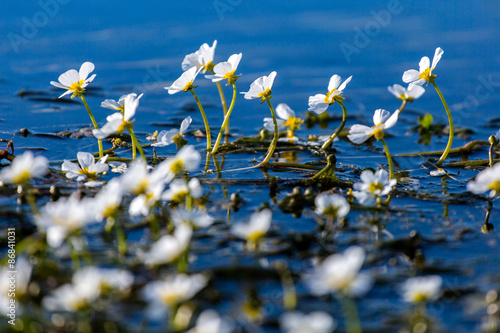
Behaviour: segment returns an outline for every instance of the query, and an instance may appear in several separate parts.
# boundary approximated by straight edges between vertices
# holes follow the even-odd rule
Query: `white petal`
[[[289,117],[295,117],[295,112],[285,103],[280,103],[276,108],[276,113],[278,117],[286,121],[287,119],[288,121]]]
[[[264,86],[263,84],[264,89],[268,89],[267,88],[271,89],[273,85],[275,78],[278,72],[274,71],[273,72],[272,71],[268,77],[265,77]]]
[[[334,75],[330,78],[328,86],[328,91],[332,91],[333,89],[337,89],[340,85],[341,81],[341,77],[338,75]]]
[[[394,84],[393,86],[389,86],[388,89],[388,91],[396,97],[399,98],[401,98],[401,96],[405,96],[406,92],[406,89],[400,85],[398,84]]]
[[[106,99],[101,103],[101,107],[104,108],[106,108],[112,110],[118,110],[120,107],[119,103],[112,99]]]
[[[377,126],[385,122],[390,115],[390,112],[386,110],[382,109],[378,109],[374,112],[373,119],[373,124]]]
[[[430,62],[429,58],[425,56],[426,57],[423,57],[419,63],[419,72],[421,73],[425,71],[426,69],[430,68]]]
[[[417,99],[421,97],[425,92],[425,88],[422,87],[418,85],[412,85],[411,89],[409,86],[408,91],[408,96],[414,99]]]
[[[50,84],[56,87],[64,89],[70,88],[66,86],[65,86],[58,82],[52,81],[51,80]]]
[[[400,110],[396,110],[385,123],[384,125],[384,129],[387,129],[392,127],[395,126],[398,120],[398,115],[399,117]]]
[[[82,64],[80,69],[79,72],[79,76],[80,80],[86,80],[89,74],[94,71],[95,67],[93,63],[89,62],[86,62]]]
[[[242,53],[238,53],[240,54],[233,54],[233,55],[229,57],[228,61],[231,65],[233,70],[236,70],[240,62],[242,57]]]
[[[69,88],[72,84],[79,81],[79,76],[78,72],[74,69],[71,69],[64,73],[59,76],[58,81],[63,85]]]
[[[338,89],[339,91],[343,91],[349,82],[351,81],[352,77],[351,75],[350,77],[345,80],[339,87]]]
[[[419,79],[419,77],[420,73],[416,70],[413,69],[405,71],[402,78],[403,82],[408,83],[413,82]]]
[[[183,120],[180,127],[180,132],[183,136],[187,130],[192,122],[192,118],[189,116]]]
[[[317,94],[317,95],[309,97],[308,106],[309,104],[309,111],[313,111],[318,114],[320,114],[327,110],[329,104],[325,102],[326,95],[322,94]]]
[[[227,73],[231,72],[233,68],[232,67],[231,63],[227,62],[221,62],[214,67],[214,71],[216,75],[222,77],[226,75]]]
[[[78,174],[78,173],[81,169],[78,165],[68,160],[64,160],[63,165],[62,163],[61,170],[64,172],[69,172]]]
[[[431,69],[433,70],[436,66],[440,60],[444,52],[439,46],[438,48],[436,48],[432,63],[432,65]]]
[[[356,124],[351,127],[348,137],[350,141],[356,144],[361,144],[368,140],[373,133],[373,129],[367,126],[363,125]]]
[[[274,126],[273,119],[271,118],[264,118],[264,128],[268,130],[269,132],[274,133]],[[284,121],[280,119],[277,119],[278,132],[279,131],[284,129]]]

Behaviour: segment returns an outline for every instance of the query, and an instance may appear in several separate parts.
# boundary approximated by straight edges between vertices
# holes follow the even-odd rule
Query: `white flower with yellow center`
[[[282,331],[286,333],[330,333],[336,328],[337,322],[328,313],[320,311],[315,311],[308,314],[304,314],[299,312],[287,312],[282,315],[279,320]]]
[[[194,327],[186,333],[229,333],[233,332],[234,327],[231,323],[220,317],[220,315],[214,310],[209,309],[203,311],[199,316]]]
[[[132,93],[121,96],[118,101],[116,101],[112,99],[107,99],[102,102],[101,105],[102,108],[106,108],[112,110],[119,111],[124,114],[124,106],[126,98],[130,95],[131,97],[132,95],[134,99],[138,98],[136,93]]]
[[[44,205],[40,211],[40,214],[35,215],[35,222],[40,229],[44,230],[47,239],[47,243],[52,247],[56,248],[60,247],[68,235],[80,230],[91,223],[96,222],[95,206],[88,200],[79,200],[75,193],[67,198],[61,198],[55,202],[50,202]]]
[[[107,218],[115,216],[121,204],[123,197],[123,190],[121,186],[119,178],[114,178],[108,182],[101,191],[99,191],[92,201],[93,206],[94,204],[95,211],[96,221],[100,222]]]
[[[171,129],[167,131],[165,130],[160,132],[157,137],[157,142],[150,145],[156,147],[163,147],[171,144],[176,143],[178,149],[182,148],[187,142],[183,137],[192,122],[192,118],[189,116],[183,120],[181,124],[180,129]]]
[[[201,70],[196,67],[192,67],[186,71],[175,81],[174,81],[172,85],[168,87],[164,87],[168,92],[170,94],[175,94],[181,91],[187,92],[191,89],[196,88],[193,84],[196,78],[200,71]]]
[[[252,214],[248,223],[241,223],[237,224],[232,227],[231,232],[236,236],[247,241],[251,247],[257,246],[260,241],[265,235],[268,231],[271,225],[272,217],[272,213],[270,209],[265,209],[261,211],[253,214]]]
[[[207,70],[211,71],[214,65],[213,64],[214,55],[217,44],[217,40],[216,39],[211,47],[206,43],[201,46],[199,50],[193,53],[186,55],[182,63],[182,70],[186,71],[192,67],[196,67],[203,71],[204,74]]]
[[[143,260],[147,265],[154,266],[170,263],[178,259],[187,249],[191,240],[192,228],[185,224],[177,225],[174,232],[172,235],[164,235],[153,244],[148,252],[143,255]]]
[[[280,103],[276,108],[276,115],[281,119],[277,119],[278,130],[283,130],[284,128],[288,128],[288,138],[293,137],[295,131],[301,128],[300,126],[304,121],[296,116],[294,110],[289,107],[286,103]],[[264,128],[271,132],[275,132],[274,131],[273,119],[266,117],[264,120]]]
[[[136,97],[135,94],[130,94],[125,98],[124,105],[124,113],[118,112],[111,115],[106,118],[107,122],[102,128],[98,129],[93,129],[92,132],[95,137],[99,139],[103,139],[114,133],[123,133],[127,127],[132,126],[131,118],[134,116],[139,105],[139,101],[143,94]]]
[[[129,214],[132,216],[137,216],[139,215],[148,216],[152,207],[160,201],[162,193],[166,184],[162,181],[158,182],[153,182],[145,189],[144,193],[138,195],[134,198],[130,204],[129,209]]]
[[[162,196],[162,200],[169,201],[173,201],[179,203],[183,203],[187,196],[194,198],[200,198],[203,193],[200,181],[196,177],[187,182],[183,179],[176,179],[171,182],[169,186],[169,189],[164,192]]]
[[[365,257],[365,252],[363,248],[356,246],[352,246],[345,250],[344,254],[335,254],[328,257],[310,273],[305,276],[305,282],[313,294],[318,296],[327,294],[331,292],[337,292],[351,296],[360,296],[364,294],[371,288],[372,282],[371,276],[366,274],[360,273]]]
[[[78,72],[74,69],[69,70],[59,76],[58,81],[60,82],[51,81],[50,84],[58,88],[67,89],[67,91],[58,97],[60,98],[66,95],[73,93],[72,98],[73,98],[84,93],[86,88],[90,82],[92,82],[96,76],[96,74],[89,77],[87,76],[94,71],[95,67],[93,63],[89,62],[84,62],[81,66]]]
[[[41,177],[47,174],[49,170],[49,162],[44,156],[34,156],[32,152],[27,151],[13,160],[10,166],[3,168],[0,173],[0,181],[4,184],[23,184],[28,182],[32,178],[36,178]]]
[[[309,97],[309,111],[313,111],[318,114],[325,112],[328,108],[328,106],[334,104],[336,99],[337,100],[343,101],[343,96],[342,98],[343,91],[351,80],[352,76],[348,78],[342,83],[341,77],[338,75],[333,75],[330,79],[328,87],[328,91],[326,95],[324,94],[318,94]]]
[[[374,126],[370,127],[363,125],[358,124],[351,126],[348,137],[350,141],[356,144],[361,144],[368,140],[370,137],[374,136],[378,141],[384,137],[384,130],[388,129],[396,125],[400,111],[401,110],[396,110],[391,116],[389,111],[381,109],[379,109],[374,112],[373,120]]]
[[[227,62],[222,62],[216,65],[213,69],[215,75],[205,75],[206,78],[212,80],[212,82],[218,82],[227,79],[228,81],[228,85],[235,83],[237,79],[240,75],[234,75],[240,62],[242,57],[242,53],[238,54],[234,54],[230,56]]]
[[[90,289],[95,289],[99,290],[99,295],[111,292],[118,292],[124,294],[128,294],[134,281],[134,277],[132,273],[126,270],[120,269],[104,268],[100,268],[93,266],[88,266],[78,271],[73,275],[72,282],[77,289],[88,288],[88,284],[92,285]]]
[[[392,94],[397,98],[403,101],[412,102],[417,99],[421,97],[424,93],[426,89],[418,85],[414,85],[410,87],[407,89],[402,86],[398,84],[394,84],[393,86],[388,86],[388,91]]]
[[[421,60],[419,64],[419,71],[413,69],[405,71],[403,75],[403,82],[409,83],[409,89],[414,85],[423,86],[426,82],[431,84],[438,75],[433,74],[433,71],[440,60],[444,51],[440,47],[436,48],[432,63],[432,66],[429,58],[425,56]]]
[[[193,297],[208,284],[207,278],[201,274],[190,275],[180,274],[172,275],[163,280],[148,283],[142,290],[142,295],[144,299],[150,303],[150,308],[157,314],[168,311]]]
[[[262,76],[257,79],[252,83],[248,92],[241,92],[244,96],[245,99],[256,99],[260,98],[262,104],[272,93],[271,89],[273,85],[277,72],[272,71],[269,76]]]
[[[180,174],[186,171],[189,172],[197,171],[201,160],[201,156],[199,152],[195,150],[193,146],[188,145],[179,150],[175,156],[160,163],[157,167],[158,172],[164,175],[166,181],[168,182],[172,180],[175,176]]]
[[[496,163],[492,168],[488,168],[479,173],[474,180],[468,182],[466,189],[476,194],[484,193],[489,191],[489,196],[492,198],[500,194],[500,163]]]
[[[50,311],[61,311],[74,312],[88,308],[98,297],[101,290],[94,284],[87,283],[84,288],[70,284],[66,284],[52,291],[50,295],[46,296],[42,301],[43,307]],[[89,287],[95,287],[93,289]]]
[[[174,225],[181,225],[185,224],[195,229],[207,227],[213,224],[214,220],[207,212],[197,207],[191,209],[187,209],[181,206],[182,207],[178,207],[171,212],[171,218]]]
[[[413,303],[415,304],[429,302],[437,300],[440,297],[441,293],[442,278],[439,276],[426,276],[424,277],[416,277],[407,279],[403,285],[402,288],[403,299],[407,302]]]
[[[126,163],[120,162],[111,162],[107,164],[111,167],[111,172],[115,173],[122,174],[126,172],[128,168],[128,166]]]
[[[61,169],[64,172],[66,172],[66,177],[70,179],[75,179],[76,181],[93,180],[97,180],[100,176],[102,174],[108,171],[109,167],[106,163],[107,155],[102,158],[96,163],[95,158],[92,154],[85,152],[78,152],[77,157],[79,165],[68,160],[64,160]]]
[[[397,183],[397,179],[389,179],[389,174],[385,169],[381,169],[373,173],[372,171],[368,170],[363,171],[360,177],[362,182],[360,183],[355,183],[353,187],[354,191],[353,194],[359,202],[363,205],[370,205],[374,203],[376,199],[389,194]]]
[[[342,196],[337,194],[322,193],[317,195],[315,199],[315,212],[319,215],[324,216],[332,220],[345,217],[350,212],[350,206],[346,199]]]

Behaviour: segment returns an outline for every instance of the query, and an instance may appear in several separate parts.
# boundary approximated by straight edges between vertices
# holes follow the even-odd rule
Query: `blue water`
[[[148,133],[163,129],[153,123],[178,124],[188,114],[181,107],[193,104],[192,95],[181,93],[171,96],[163,89],[180,76],[182,58],[205,42],[218,41],[215,59],[217,63],[236,53],[244,53],[237,74],[243,73],[237,84],[239,91],[246,91],[253,80],[274,70],[278,72],[273,88],[273,104],[287,102],[300,116],[306,113],[308,96],[325,92],[330,75],[354,76],[345,93],[349,126],[355,123],[370,125],[374,109],[395,110],[400,104],[385,88],[395,83],[403,84],[401,78],[406,69],[417,68],[421,56],[432,56],[439,45],[445,52],[434,73],[439,75],[437,81],[452,110],[456,127],[472,129],[471,138],[456,138],[454,148],[473,140],[485,140],[499,129],[499,122],[489,122],[499,117],[500,87],[500,4],[493,0],[471,1],[384,1],[328,2],[324,1],[290,2],[248,1],[132,2],[52,0],[52,2],[4,1],[0,5],[0,137],[9,139],[23,127],[35,134],[74,130],[91,124],[81,104],[62,104],[40,99],[57,97],[61,92],[48,84],[70,68],[78,68],[85,60],[96,64],[97,77],[91,85],[87,99],[99,123],[103,124],[108,111],[99,107],[101,101],[131,92],[144,93],[134,126],[141,139]],[[479,297],[492,288],[498,289],[498,263],[498,234],[483,235],[480,231],[485,212],[485,203],[449,204],[449,218],[443,218],[443,202],[409,198],[401,194],[391,203],[398,209],[381,217],[387,230],[399,238],[416,229],[430,240],[424,247],[429,266],[458,269],[444,276],[448,288],[473,286]],[[446,137],[436,138],[426,147],[417,143],[418,135],[410,131],[418,116],[430,112],[436,123],[447,124],[440,100],[431,86],[423,97],[409,106],[387,140],[393,154],[442,149],[446,144]],[[380,283],[360,304],[362,317],[368,328],[384,327],[385,319],[400,313],[401,309],[388,302],[401,302],[393,287],[410,268],[402,263],[392,268],[388,263],[394,254],[385,253],[368,269],[388,271],[394,278],[390,284]],[[62,139],[31,135],[24,138],[17,133],[14,140],[18,153],[28,148],[45,148],[41,153],[55,163],[75,156],[76,150],[97,151],[94,138]],[[380,145],[355,147],[344,140],[336,144],[338,163],[347,167],[339,176],[357,179],[350,166],[373,167],[386,162]],[[458,332],[476,331],[484,312],[463,315],[468,302],[464,294],[442,308],[436,306],[432,311],[446,331],[453,327]],[[266,106],[239,96],[231,121],[232,133],[249,136],[257,134],[269,112]],[[376,252],[377,242],[368,236],[360,237],[357,231],[367,229],[367,212],[354,211],[349,217],[355,227],[335,236],[340,249],[355,241]],[[398,160],[420,184],[402,187],[441,193],[444,187],[439,178],[429,178],[420,158]],[[215,129],[222,120],[216,88],[200,76],[197,92],[206,107],[210,122]],[[315,226],[312,211],[306,211],[300,220],[275,210],[275,231],[310,232]],[[247,196],[247,205],[233,218],[242,219],[267,199],[268,187],[257,185],[250,190],[229,187],[229,193],[242,190]],[[453,168],[454,179],[446,181],[450,193],[464,193],[466,182],[478,172]],[[227,156],[227,167],[243,167],[259,156],[236,154]],[[297,135],[329,134],[337,124],[331,122],[329,129],[300,130]],[[224,177],[264,179],[259,170]],[[210,261],[202,251],[194,267],[205,268]],[[191,112],[194,130],[204,126],[197,112]],[[218,203],[224,189],[215,184],[211,198]],[[305,298],[303,311],[324,306]],[[500,218],[499,205],[496,201],[490,221],[495,224]],[[461,229],[471,230],[459,242],[453,237]],[[15,94],[24,89],[38,94],[21,98]],[[201,150],[205,145],[191,135],[187,138]],[[174,147],[157,150],[162,155],[175,154]],[[487,158],[485,149],[473,154],[470,158]],[[223,219],[225,212],[214,204],[214,214]],[[309,153],[298,155],[302,161],[316,160]],[[220,287],[228,292],[236,288],[228,281]],[[279,285],[266,285],[262,293],[279,289]],[[337,105],[329,111],[333,115],[341,116]],[[283,187],[278,197],[282,198],[291,188]],[[331,310],[338,319],[340,314],[335,303]],[[292,178],[297,175],[273,173],[284,178]],[[221,254],[220,262],[231,262]]]

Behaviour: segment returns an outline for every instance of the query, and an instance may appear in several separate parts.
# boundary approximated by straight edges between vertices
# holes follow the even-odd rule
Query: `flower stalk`
[[[79,93],[78,95],[82,100],[91,120],[93,125],[95,129],[99,129],[98,125],[93,114],[90,109],[88,104],[83,94],[84,93]],[[99,157],[103,157],[104,156],[103,151],[103,147],[102,140],[100,139],[98,139],[99,151]]]
[[[270,101],[270,96],[266,96],[265,99],[267,102],[269,106],[272,116],[273,119],[274,133],[273,139],[269,147],[267,155],[263,161],[257,165],[257,167],[261,167],[265,166],[273,155],[276,147],[277,146],[278,138],[279,135],[277,121],[275,111]]]
[[[437,166],[441,166],[442,164],[446,159],[451,149],[453,141],[454,135],[454,126],[452,116],[449,108],[445,99],[440,90],[434,81],[433,79],[431,82],[439,96],[445,109],[448,118],[449,124],[449,137],[447,145],[445,150],[440,158],[436,164]]]
[[[340,126],[334,134],[322,145],[321,149],[323,150],[327,149],[331,147],[332,143],[338,136],[340,134],[344,127],[346,122],[347,116],[347,114],[345,106],[340,100],[337,100],[337,102],[342,108],[343,114],[342,121]]]
[[[225,113],[225,117],[219,133],[213,148],[211,152],[211,154],[215,154],[217,151],[224,132],[226,129],[226,133],[227,135],[227,130],[229,127],[229,119],[234,107],[235,102],[237,93],[237,91],[235,83],[233,83],[233,95],[231,103],[229,110]],[[220,86],[219,82],[216,83]]]
[[[190,89],[189,89],[193,95],[196,101],[201,114],[204,122],[206,132],[207,142],[207,151],[210,151],[211,147],[211,137],[210,130],[207,118],[202,105],[197,95],[192,88]]]

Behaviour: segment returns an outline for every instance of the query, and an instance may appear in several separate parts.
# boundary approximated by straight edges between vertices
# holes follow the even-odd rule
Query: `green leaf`
[[[428,130],[432,124],[433,122],[433,118],[431,114],[427,113],[425,116],[421,117],[418,118],[418,121],[422,128],[426,130]]]

